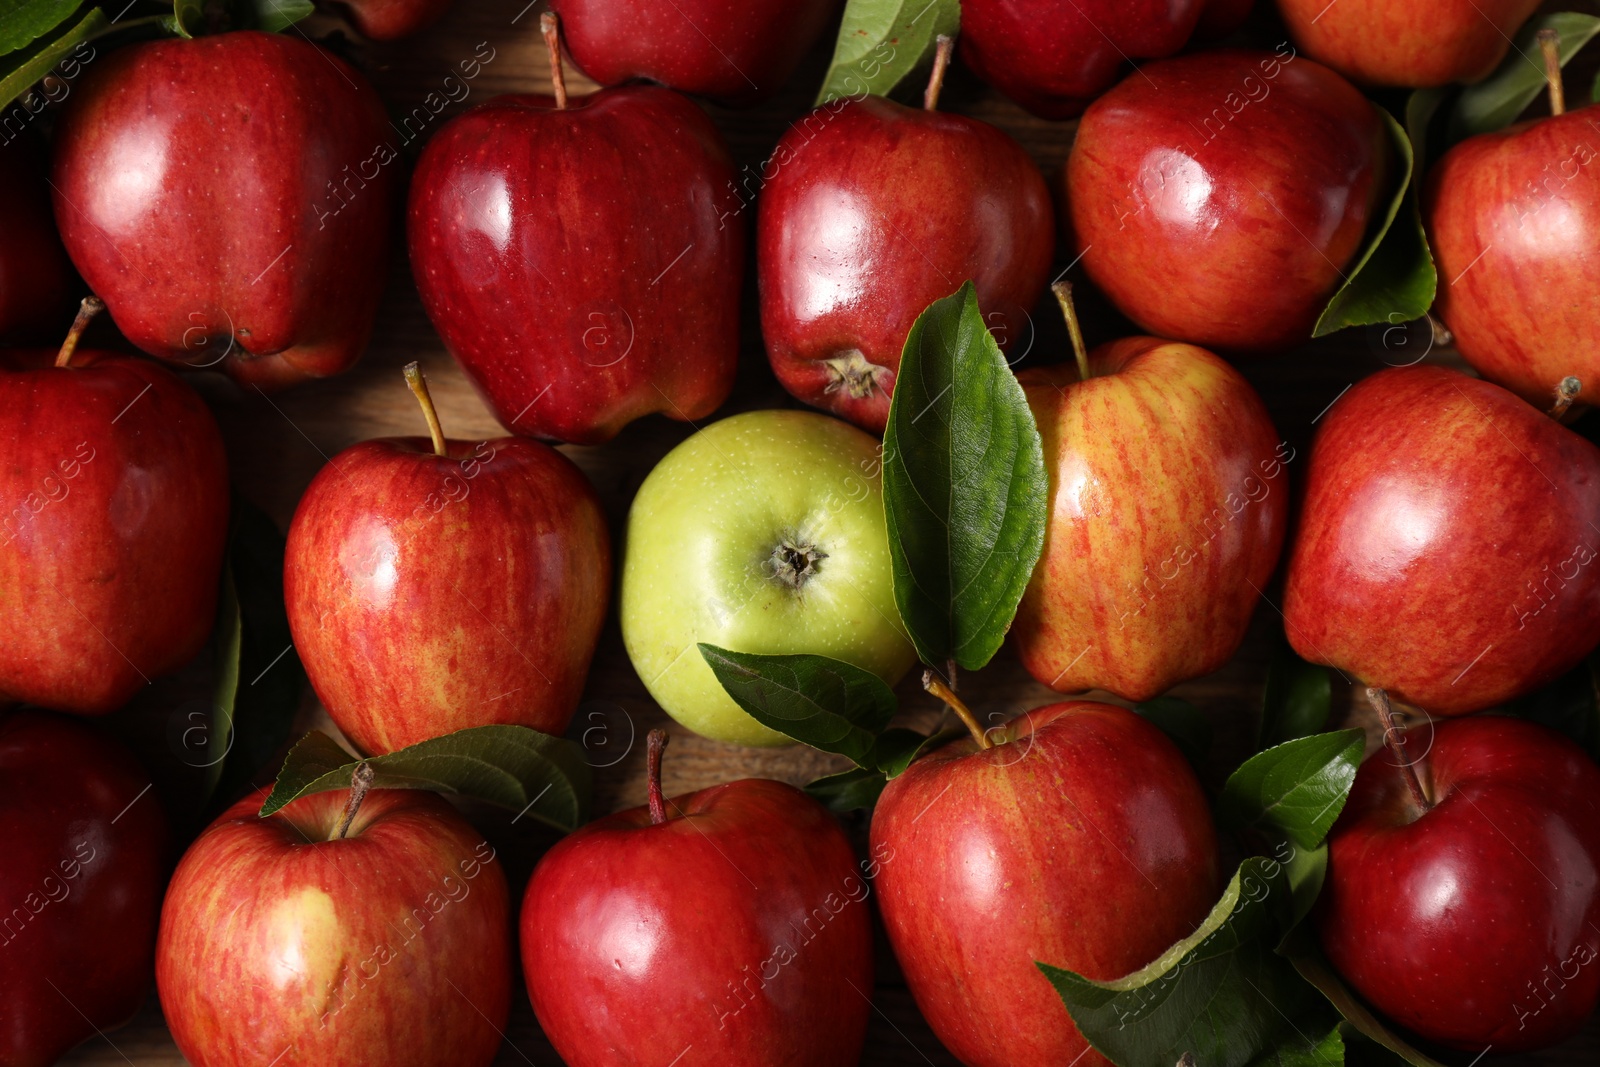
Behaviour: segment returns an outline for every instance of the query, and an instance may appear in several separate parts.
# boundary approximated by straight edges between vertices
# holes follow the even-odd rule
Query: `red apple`
[[[155,968],[163,1012],[179,1050],[194,1067],[226,1067],[250,1063],[283,1067],[432,1066],[487,1067],[500,1047],[509,1010],[512,968],[508,887],[493,848],[448,804],[429,792],[384,789],[361,798],[359,785],[348,809],[346,792],[322,793],[299,799],[267,819],[257,817],[262,797],[251,794],[222,814],[187,851],[174,875],[162,910]]]
[[[502,723],[562,734],[579,701],[609,599],[611,549],[604,515],[593,488],[574,464],[548,446],[515,437],[475,443],[445,440],[415,363],[405,369],[423,404],[433,438],[386,438],[358,444],[336,456],[314,479],[299,503],[287,539],[284,574],[286,607],[294,641],[311,683],[333,719],[355,744],[368,753],[384,753],[467,727]]]
[[[1600,771],[1575,744],[1547,728],[1521,720],[1486,716],[1417,727],[1392,754],[1380,752],[1363,763],[1341,818],[1330,835],[1327,879],[1318,904],[1317,927],[1328,958],[1353,988],[1386,1015],[1426,1038],[1475,1053],[1524,1051],[1556,1044],[1580,1030],[1600,999]]]
[[[350,19],[363,36],[376,41],[391,41],[411,35],[437,21],[451,5],[452,0],[342,0],[342,6],[348,10]]]
[[[728,153],[711,120],[687,98],[658,87],[627,86],[572,100],[532,95],[500,97],[470,110],[438,131],[424,151],[414,174],[409,211],[409,240],[416,281],[428,313],[458,361],[508,431],[585,445],[607,441],[632,420],[658,411],[684,421],[708,416],[727,398],[735,375],[744,236]]]
[[[542,858],[526,890],[520,920],[524,972],[533,1006],[545,1034],[569,1067],[607,1067],[614,1064],[724,1064],[742,1067],[832,1067],[859,1062],[874,983],[868,897],[878,860],[857,863],[850,841],[825,809],[789,784],[748,778],[663,802],[658,763],[665,735],[653,730],[649,745],[649,805],[595,821],[562,840]]]
[[[123,335],[148,353],[187,366],[219,366],[242,383],[268,389],[345,370],[359,358],[370,334],[386,272],[385,245],[398,156],[382,102],[364,78],[338,58],[294,35],[248,31],[184,40],[160,40],[119,49],[96,62],[65,106],[55,137],[53,176],[55,215],[69,254],[91,288],[103,297]]]
[[[1436,310],[1454,334],[1459,351],[1482,375],[1547,408],[1557,383],[1570,374],[1580,378],[1583,402],[1600,404],[1600,358],[1592,341],[1600,326],[1600,182],[1593,173],[1600,161],[1596,132],[1600,124],[1600,107],[1594,106],[1467,139],[1450,151],[1431,172],[1425,204],[1425,217],[1441,283]]]
[[[1278,0],[1278,6],[1295,43],[1310,56],[1352,79],[1367,84],[1416,88],[1477,81],[1492,73],[1507,54],[1518,28],[1541,6],[1540,0],[1402,0]]]
[[[1385,370],[1354,385],[1325,416],[1312,448],[1306,493],[1288,570],[1284,609],[1287,635],[1300,656],[1339,669],[1437,715],[1477,711],[1528,692],[1572,667],[1600,641],[1600,535],[1593,522],[1600,513],[1600,450],[1497,386],[1437,366]]]
[[[0,971],[0,994],[4,1024],[0,1026],[0,1062],[10,1067],[47,1067],[80,1041],[126,1022],[146,1000],[152,976],[156,928],[168,865],[168,828],[147,776],[124,748],[85,725],[42,712],[0,713],[0,835],[5,851],[0,873]]]
[[[884,926],[917,1004],[942,1043],[968,1067],[1108,1067],[1109,1061],[1089,1047],[1035,961],[1043,961],[1100,980],[1116,979],[1142,967],[1196,928],[1215,903],[1221,890],[1217,843],[1205,796],[1186,760],[1160,730],[1128,709],[1079,700],[1036,709],[978,739],[953,742],[920,759],[885,788],[871,823],[872,854],[883,857],[878,883]]]
[[[0,497],[7,509],[0,517],[0,695],[0,704],[15,701],[97,716],[115,710],[152,679],[176,670],[200,653],[213,624],[229,514],[228,473],[220,431],[206,406],[190,388],[153,362],[102,352],[75,352],[77,334],[92,312],[85,312],[53,367],[53,353],[25,350],[0,353]]]
[[[1136,336],[1100,347],[1081,364],[1025,370],[1019,375],[1042,437],[1052,499],[1042,558],[1034,570],[1012,632],[1020,658],[1035,678],[1065,693],[1102,688],[1130,700],[1147,700],[1183,681],[1216,670],[1238,650],[1262,590],[1277,566],[1290,508],[1286,463],[1293,458],[1254,390],[1236,370],[1203,348]]]
[[[1150,333],[1222,350],[1277,350],[1308,340],[1317,319],[1362,245],[1370,221],[1386,190],[1390,137],[1377,109],[1338,74],[1293,54],[1222,50],[1148,64],[1095,103],[1083,117],[1066,171],[1066,192],[1078,252],[1090,277],[1128,317]]]
[[[1012,138],[982,121],[933,111],[949,48],[943,44],[925,109],[913,109],[873,95],[825,104],[791,127],[766,166],[772,174],[759,199],[758,250],[762,327],[773,370],[789,392],[811,405],[823,407],[873,432],[883,432],[903,345],[914,321],[929,304],[972,280],[991,327],[1004,343],[1029,334],[1028,315],[1048,279],[1055,232],[1048,188],[1032,160]]]
[[[650,0],[551,0],[551,9],[559,14],[566,27],[567,48],[576,64],[593,80],[608,86],[635,79],[652,80],[680,91],[745,105],[772,96],[790,80],[800,62],[834,20],[841,0],[675,0],[666,4]]]
[[[69,318],[73,283],[72,271],[50,215],[49,194],[41,151],[32,135],[12,136],[8,130],[6,142],[0,148],[0,339],[43,332]]]

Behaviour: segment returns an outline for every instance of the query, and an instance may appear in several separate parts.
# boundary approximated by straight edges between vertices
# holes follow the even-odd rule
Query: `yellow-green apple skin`
[[[1294,454],[1281,443],[1262,401],[1239,373],[1205,348],[1133,336],[1090,353],[1091,378],[1081,382],[1075,365],[1025,370],[1018,374],[1041,434],[1050,486],[1050,511],[1042,556],[1028,584],[1012,634],[1021,660],[1036,679],[1063,693],[1102,688],[1130,700],[1149,700],[1181,681],[1215,671],[1235,653],[1282,550],[1289,506],[1287,467]]]
[[[628,655],[655,700],[677,721],[707,738],[757,746],[785,745],[789,739],[755,721],[728,697],[698,651],[698,642],[751,654],[816,654],[836,658],[873,672],[893,685],[916,658],[896,609],[882,498],[879,441],[851,425],[814,412],[784,410],[743,413],[708,426],[674,448],[647,477],[633,503],[628,522],[621,588],[621,627]]]

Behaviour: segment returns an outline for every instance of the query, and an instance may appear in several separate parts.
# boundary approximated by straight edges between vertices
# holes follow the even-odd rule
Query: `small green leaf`
[[[857,767],[846,771],[816,779],[804,787],[804,791],[836,814],[873,808],[887,783],[884,773],[880,770]]]
[[[1548,90],[1541,50],[1537,42],[1537,32],[1547,28],[1555,30],[1560,38],[1559,52],[1563,66],[1600,31],[1600,17],[1572,12],[1560,12],[1537,17],[1527,22],[1517,34],[1511,49],[1497,71],[1484,80],[1465,88],[1457,99],[1449,118],[1449,140],[1452,144],[1473,135],[1500,130],[1512,124],[1538,95]]]
[[[1590,95],[1590,99],[1592,103],[1600,103],[1600,74],[1597,74],[1594,81],[1591,86]]]
[[[1310,849],[1320,845],[1345,805],[1364,751],[1365,735],[1361,730],[1354,729],[1309,736],[1275,746],[1249,759],[1227,779],[1217,810],[1219,824],[1235,828],[1256,827],[1284,834],[1299,847]]]
[[[1248,1067],[1341,1067],[1345,1062],[1345,1046],[1339,1026],[1333,1026],[1319,1039],[1314,1039],[1297,1031],[1280,1045],[1251,1061]]]
[[[466,729],[364,761],[352,757],[331,738],[316,731],[305,736],[288,754],[273,791],[260,810],[261,817],[270,816],[294,800],[312,794],[349,788],[354,767],[365,761],[376,771],[373,788],[410,788],[465,795],[515,811],[564,831],[574,830],[586,820],[592,788],[592,773],[577,744],[520,726],[492,725]]]
[[[1407,99],[1405,115],[1405,127],[1413,150],[1412,187],[1419,197],[1425,183],[1428,167],[1433,157],[1430,148],[1435,118],[1444,102],[1454,90],[1451,86],[1415,90]]]
[[[1214,736],[1213,727],[1209,719],[1189,702],[1174,697],[1163,696],[1135,705],[1134,711],[1150,721],[1173,741],[1193,767],[1200,769],[1206,767]]]
[[[1373,230],[1363,252],[1346,273],[1345,280],[1316,323],[1312,336],[1322,337],[1350,326],[1408,322],[1426,315],[1436,296],[1437,274],[1422,224],[1418,199],[1413,188],[1414,154],[1407,131],[1385,110],[1380,109],[1402,167],[1384,216]]]
[[[191,38],[205,31],[205,0],[174,0],[173,5],[172,26],[178,35],[185,38]]]
[[[985,324],[970,280],[956,294],[933,302],[916,321],[906,341],[892,399],[884,445],[883,487],[897,605],[922,661],[940,667],[950,658],[967,670],[979,670],[994,656],[1008,631],[1043,544],[1048,488],[1040,436],[1022,389]]]
[[[79,4],[66,0],[13,0],[0,9],[0,55],[8,54],[24,48],[59,25],[78,11]]]
[[[1320,732],[1325,728],[1331,713],[1331,674],[1327,668],[1309,663],[1299,658],[1285,641],[1269,666],[1263,697],[1258,747],[1265,748]]]
[[[816,102],[819,106],[841,98],[887,94],[932,54],[938,35],[956,36],[960,23],[960,0],[848,0],[834,54]]]
[[[6,107],[51,72],[54,67],[82,43],[106,30],[110,24],[103,11],[96,7],[90,9],[78,21],[0,59],[0,108]]]
[[[1328,859],[1328,848],[1325,843],[1314,849],[1297,848],[1285,840],[1276,854],[1280,858],[1286,855],[1287,859],[1283,860],[1285,873],[1292,893],[1293,906],[1290,918],[1290,929],[1294,929],[1310,914],[1325,882]]]
[[[175,32],[185,38],[228,30],[255,29],[267,32],[280,32],[313,13],[316,9],[312,0],[226,0],[219,9],[208,10],[208,0],[173,0],[172,24]],[[219,1],[211,0],[213,6]]]
[[[254,23],[256,28],[268,32],[281,32],[297,22],[314,13],[315,6],[312,0],[249,0],[254,10]]]
[[[896,728],[888,730],[880,737],[873,754],[875,765],[891,780],[902,774],[909,766],[923,755],[950,742],[969,735],[965,728],[948,729],[930,736],[923,735],[915,731]]]

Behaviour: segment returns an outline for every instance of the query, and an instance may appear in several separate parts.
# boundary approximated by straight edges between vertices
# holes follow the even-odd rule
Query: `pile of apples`
[[[31,132],[0,149],[0,708],[0,795],[0,1067],[42,1067],[137,1010],[153,974],[174,1040],[195,1065],[488,1065],[502,1044],[519,960],[539,1025],[566,1063],[831,1067],[859,1062],[872,1007],[874,906],[918,1006],[950,1053],[973,1067],[1112,1064],[1081,1033],[1036,961],[1109,982],[1145,967],[1200,926],[1222,894],[1225,856],[1204,786],[1174,741],[1130,708],[1232,660],[1263,599],[1300,655],[1369,688],[1388,742],[1363,764],[1336,828],[1313,926],[1338,974],[1384,1018],[1441,1047],[1502,1053],[1558,1044],[1585,1025],[1600,989],[1600,767],[1553,729],[1491,714],[1575,668],[1600,641],[1600,450],[1564,425],[1600,396],[1600,203],[1592,107],[1554,115],[1463,141],[1431,168],[1420,206],[1441,282],[1435,311],[1479,377],[1433,365],[1388,369],[1357,382],[1321,415],[1309,457],[1298,458],[1233,360],[1279,354],[1305,341],[1385,212],[1400,167],[1387,117],[1361,89],[1470,83],[1494,71],[1538,0],[1436,0],[1429,34],[1414,32],[1413,0],[1277,0],[1289,36],[1275,52],[1211,46],[1251,18],[1249,0],[962,0],[960,44],[941,37],[920,108],[863,92],[797,115],[750,190],[698,96],[737,107],[772,98],[839,15],[840,0],[699,1],[552,0],[542,18],[555,95],[498,97],[440,124],[407,175],[381,100],[359,69],[299,35],[246,30],[125,45],[89,63],[43,143]],[[367,758],[491,723],[561,735],[573,720],[613,596],[613,548],[599,496],[557,444],[606,446],[632,421],[661,414],[697,427],[638,488],[614,569],[622,640],[643,685],[680,725],[728,745],[788,744],[726,693],[698,648],[832,657],[897,684],[919,657],[899,614],[882,484],[884,434],[909,331],[927,306],[971,280],[988,326],[1006,347],[1053,286],[1075,345],[1070,360],[1017,373],[1042,443],[1050,496],[1043,547],[1009,636],[1031,675],[1070,698],[984,729],[945,683],[928,676],[971,734],[931,746],[883,788],[864,857],[832,813],[794,786],[752,778],[669,799],[661,790],[662,733],[649,735],[647,805],[582,826],[543,855],[520,903],[484,834],[432,791],[372,788],[373,771],[261,818],[258,792],[240,797],[176,858],[171,826],[134,757],[91,723],[197,657],[212,629],[229,530],[229,474],[217,421],[180,372],[213,368],[263,395],[347,371],[366,348],[393,255],[388,229],[403,199],[409,261],[428,317],[510,436],[478,443],[447,438],[415,364],[406,371],[429,435],[368,441],[332,457],[301,499],[287,538],[282,590],[295,648],[329,717]],[[938,105],[955,48],[971,72],[1076,137],[1056,189],[1009,135]],[[773,375],[804,407],[713,418],[734,389],[746,259],[754,255],[760,325]],[[1143,333],[1087,349],[1058,253]],[[446,6],[350,0],[347,17],[374,40],[418,32]],[[131,349],[78,347],[102,310]],[[564,55],[606,88],[569,98],[561,75]],[[39,348],[88,291],[63,346]]]

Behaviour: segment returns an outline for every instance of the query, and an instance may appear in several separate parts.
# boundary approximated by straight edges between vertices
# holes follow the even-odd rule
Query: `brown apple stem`
[[[357,765],[352,774],[352,782],[343,817],[338,829],[336,837],[341,840],[345,839],[356,815],[375,779],[375,772],[370,763],[363,761]]]
[[[660,825],[668,820],[661,782],[661,765],[662,753],[668,742],[668,735],[661,729],[652,729],[647,736],[647,781],[649,813],[652,825]]]
[[[1377,687],[1369,687],[1366,692],[1369,701],[1377,713],[1384,730],[1384,742],[1398,761],[1411,798],[1421,812],[1430,811],[1433,805],[1426,792],[1413,762],[1406,758],[1401,728],[1397,723],[1385,690]]]
[[[563,110],[567,108],[567,94],[562,66],[559,17],[554,11],[541,14],[540,26],[549,54],[553,92],[557,108]]]
[[[1081,380],[1086,381],[1092,377],[1087,350],[1072,297],[1072,284],[1063,280],[1053,283],[1051,287],[1061,307],[1070,335]]]
[[[1558,116],[1564,114],[1565,110],[1564,88],[1562,79],[1559,35],[1554,29],[1541,29],[1536,36],[1543,56],[1546,78],[1548,83],[1551,115]]]
[[[1558,385],[1555,392],[1556,398],[1555,402],[1548,412],[1549,417],[1558,420],[1564,416],[1580,393],[1582,388],[1581,381],[1577,377],[1568,375]]]
[[[924,97],[924,109],[928,111],[936,110],[953,52],[954,40],[951,36],[940,34],[936,40],[936,50],[932,69]]]
[[[403,372],[406,382],[418,400],[429,428],[435,454],[440,457],[447,457],[447,448],[440,422],[425,379],[417,362],[413,361],[404,367]]]
[[[925,690],[945,703],[964,723],[981,749],[988,749],[994,747],[983,728],[971,711],[952,689],[936,676],[933,670],[925,669],[923,676],[922,683]]]
[[[106,307],[98,296],[90,295],[84,298],[74,320],[58,353],[54,366],[58,368],[67,368],[77,348],[82,335],[92,319]]]

